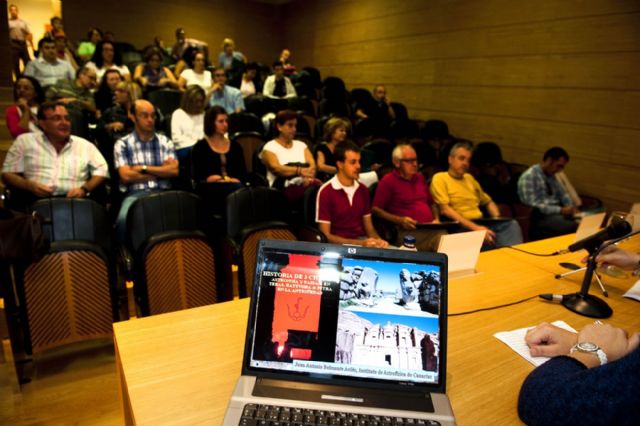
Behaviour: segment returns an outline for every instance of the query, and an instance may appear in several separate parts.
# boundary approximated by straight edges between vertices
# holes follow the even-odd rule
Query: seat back
[[[175,110],[179,108],[182,94],[179,90],[171,89],[162,89],[149,92],[148,97],[149,101],[159,110],[160,110],[163,116],[167,117],[171,115]]]
[[[254,114],[250,112],[239,112],[229,115],[228,119],[229,123],[228,130],[228,134],[233,138],[235,134],[254,132],[260,135],[264,135],[264,127],[260,119]]]
[[[52,242],[49,252],[44,258],[28,267],[24,274],[24,293],[28,322],[28,330],[32,353],[38,353],[58,346],[90,339],[109,338],[112,332],[112,322],[117,319],[117,309],[115,303],[115,275],[110,254],[110,228],[105,209],[90,199],[44,199],[34,204],[34,209],[45,217],[45,230]]]
[[[317,194],[321,186],[314,185],[310,185],[304,192],[303,201],[303,214],[304,224],[312,227],[317,228],[316,217],[316,208]]]
[[[394,146],[387,140],[381,140],[375,140],[367,143],[362,147],[364,151],[365,150],[370,151],[374,153],[374,163],[380,164],[384,166],[392,164],[392,153]]]
[[[248,187],[234,192],[227,196],[226,202],[227,214],[227,233],[230,238],[234,239],[237,243],[241,242],[241,233],[245,227],[259,223],[274,221],[280,221],[287,222],[289,219],[287,199],[281,191],[272,188],[258,187],[254,188]]]
[[[261,134],[256,132],[238,132],[232,135],[232,141],[236,142],[242,147],[243,153],[245,160],[245,164],[248,172],[255,172],[253,165],[253,153],[263,145],[264,145],[264,141]]]

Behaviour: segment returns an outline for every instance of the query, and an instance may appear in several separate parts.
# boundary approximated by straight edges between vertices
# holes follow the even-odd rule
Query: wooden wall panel
[[[508,0],[404,1],[392,4],[379,0],[365,2],[332,0],[325,2],[295,2],[284,8],[287,25],[286,36],[297,64],[317,66],[323,74],[341,76],[349,88],[360,87],[370,88],[377,83],[385,83],[391,99],[406,104],[412,117],[421,119],[440,118],[446,120],[454,134],[473,140],[494,140],[500,144],[508,161],[530,164],[539,161],[545,149],[560,144],[570,152],[572,160],[567,171],[579,191],[601,197],[613,209],[627,208],[631,202],[640,201],[640,175],[637,162],[640,157],[640,74],[640,0],[634,0],[545,0],[537,2],[513,2]]]

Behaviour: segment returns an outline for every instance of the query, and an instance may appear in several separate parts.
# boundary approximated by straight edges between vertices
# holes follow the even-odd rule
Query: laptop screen
[[[442,254],[413,252],[389,249],[374,249],[326,244],[263,240],[259,244],[251,311],[249,320],[244,364],[250,374],[264,372],[302,376],[314,379],[348,379],[404,385],[443,385],[446,356],[446,256]]]

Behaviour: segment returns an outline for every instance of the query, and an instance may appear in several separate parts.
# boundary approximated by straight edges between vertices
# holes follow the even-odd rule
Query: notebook
[[[437,252],[446,254],[448,257],[448,263],[449,279],[453,279],[469,275],[476,273],[476,266],[483,243],[485,238],[486,230],[474,231],[443,235],[440,238]]]
[[[289,407],[285,413],[301,412],[320,414],[335,412],[341,415],[373,416],[433,420],[430,424],[453,425],[455,421],[449,400],[445,394],[447,325],[447,257],[442,254],[299,242],[263,240],[259,243],[246,338],[242,371],[225,414],[223,425],[238,425],[242,416],[260,404],[272,410],[281,406]]]

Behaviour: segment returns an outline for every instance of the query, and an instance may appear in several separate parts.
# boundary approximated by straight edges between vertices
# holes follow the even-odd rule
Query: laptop
[[[301,242],[261,240],[259,244],[245,344],[242,372],[228,406],[223,425],[263,424],[248,418],[255,416],[272,421],[306,424],[308,420],[330,421],[334,424],[364,424],[398,420],[429,425],[454,425],[455,421],[449,400],[445,394],[447,325],[447,258],[444,254]]]
[[[476,265],[481,251],[485,236],[486,230],[472,231],[453,234],[441,235],[437,251],[448,255],[448,278],[453,279],[458,278],[476,273]]]

